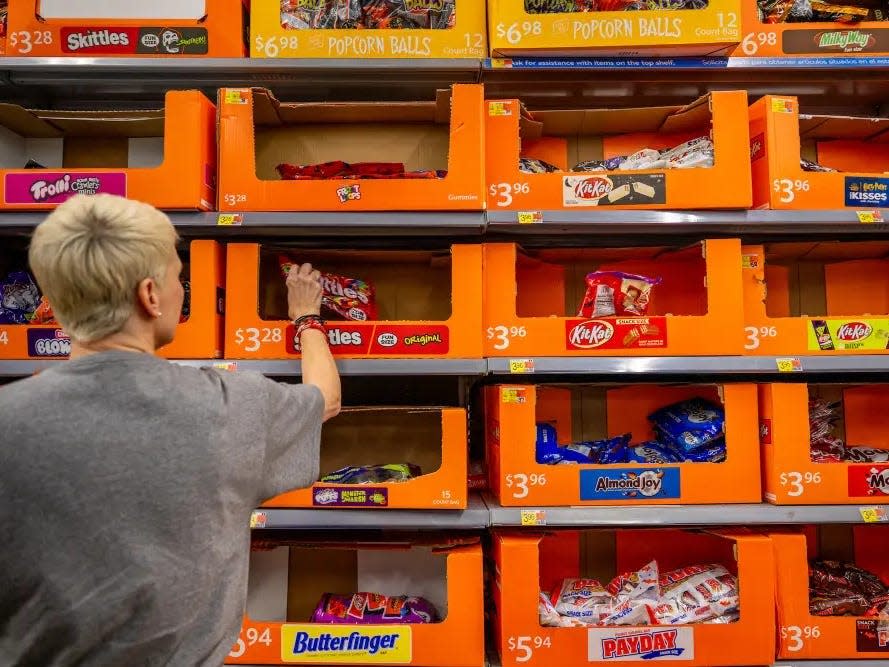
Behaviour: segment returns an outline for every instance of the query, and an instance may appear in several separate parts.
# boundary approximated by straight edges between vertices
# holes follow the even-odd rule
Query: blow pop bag
[[[348,320],[361,321],[374,320],[378,318],[375,296],[375,290],[372,284],[365,281],[322,272],[320,280],[322,287],[322,308],[335,315]],[[279,255],[279,262],[282,273],[286,278],[291,268],[298,265],[285,255]]]

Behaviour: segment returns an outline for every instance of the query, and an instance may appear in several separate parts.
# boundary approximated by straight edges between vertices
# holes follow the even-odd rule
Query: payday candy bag
[[[322,287],[322,308],[334,314],[347,320],[360,321],[375,321],[378,317],[375,296],[375,290],[372,284],[365,281],[322,272],[320,279]],[[279,255],[279,262],[283,276],[287,276],[291,268],[298,265],[285,255]]]

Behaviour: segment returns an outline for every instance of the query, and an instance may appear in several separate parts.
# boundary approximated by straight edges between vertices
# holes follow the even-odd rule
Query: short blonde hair
[[[162,284],[179,239],[168,217],[150,205],[110,195],[82,196],[74,196],[56,208],[34,231],[29,251],[29,262],[38,283],[51,304],[57,320],[72,339],[89,343],[119,332],[133,313],[137,285],[147,277]]]

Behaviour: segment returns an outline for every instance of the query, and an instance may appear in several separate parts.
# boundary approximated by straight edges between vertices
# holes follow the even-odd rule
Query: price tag
[[[217,221],[217,226],[240,226],[243,221],[243,214],[223,214],[218,214]]]
[[[543,214],[539,211],[532,212],[517,212],[517,220],[519,224],[534,224],[543,222]]]
[[[524,374],[533,373],[535,369],[534,359],[511,359],[509,362],[509,372],[512,374]]]
[[[492,68],[495,69],[509,68],[512,67],[512,59],[502,59],[494,58],[496,59],[491,59],[490,63]]]
[[[759,267],[759,259],[758,255],[752,254],[746,254],[742,256],[742,269],[755,269]]]
[[[860,223],[865,224],[883,223],[884,221],[881,211],[875,210],[864,210],[862,211],[856,211],[856,214]]]
[[[537,526],[546,525],[546,510],[521,510],[521,526]]]
[[[212,367],[215,369],[229,371],[237,371],[237,362],[216,362],[218,363],[213,363]]]
[[[777,370],[782,373],[789,372],[802,372],[803,370],[802,364],[800,358],[778,358],[776,361]]]
[[[526,392],[525,388],[511,387],[503,387],[501,390],[501,402],[507,404],[522,404],[526,402]]]
[[[505,102],[499,101],[490,101],[488,104],[488,110],[489,116],[507,116],[511,115],[511,111],[507,106]]]
[[[791,113],[793,110],[793,102],[788,99],[773,97],[771,101],[771,106],[772,112],[781,113]]]
[[[247,97],[248,89],[227,89],[225,93],[224,102],[226,104],[237,104],[242,105],[247,104]]]
[[[266,512],[256,510],[252,512],[250,519],[250,529],[259,528],[265,528],[267,524],[268,516]]]
[[[859,510],[862,520],[866,523],[872,523],[885,522],[889,521],[889,514],[885,507],[860,507]]]

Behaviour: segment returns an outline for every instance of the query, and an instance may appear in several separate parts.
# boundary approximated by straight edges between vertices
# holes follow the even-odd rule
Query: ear
[[[160,315],[159,288],[153,278],[145,278],[137,285],[137,307],[141,310],[141,314],[150,319],[154,319]]]

